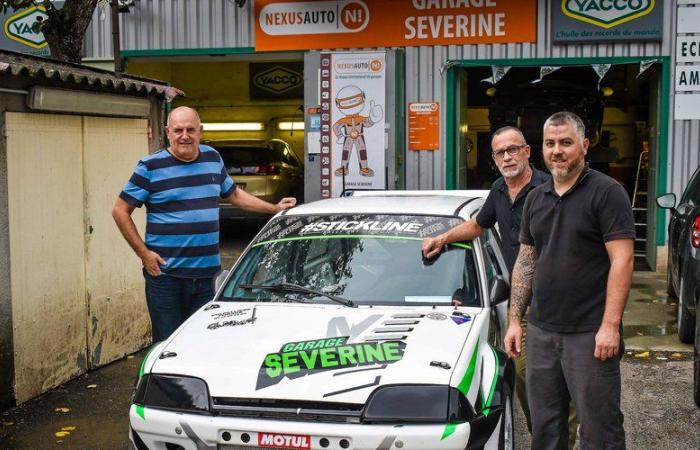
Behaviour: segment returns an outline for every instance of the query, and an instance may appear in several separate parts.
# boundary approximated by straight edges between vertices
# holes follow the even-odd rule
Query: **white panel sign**
[[[694,7],[683,7],[678,9],[677,18],[677,33],[700,33],[700,8]]]
[[[700,119],[700,93],[694,93],[690,94],[675,94],[674,119],[679,120],[695,120]]]
[[[700,91],[700,65],[690,65],[682,66],[676,66],[675,87],[675,91]]]
[[[678,36],[676,46],[676,63],[691,62],[700,62],[700,36]]]

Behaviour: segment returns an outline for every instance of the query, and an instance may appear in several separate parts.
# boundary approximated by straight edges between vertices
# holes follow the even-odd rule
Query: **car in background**
[[[218,140],[202,140],[201,144],[210,146],[217,150],[221,155],[227,171],[238,187],[259,198],[274,204],[278,202],[284,197],[295,196],[300,203],[303,199],[304,181],[304,171],[303,164],[285,141],[278,139],[265,140],[257,139],[222,139]],[[267,220],[271,216],[263,214],[247,211],[234,207],[226,202],[220,202],[220,216],[221,220],[238,219],[250,219],[255,218]]]
[[[378,191],[308,203],[277,214],[252,241],[231,269],[218,276],[216,298],[186,320],[167,340],[155,344],[144,359],[130,411],[130,449],[317,449],[344,450],[408,449],[415,450],[513,449],[514,363],[501,348],[506,327],[509,287],[497,233],[493,229],[474,241],[451,243],[435,259],[422,259],[421,241],[476,216],[486,192]]]
[[[698,317],[700,297],[700,166],[691,178],[677,206],[675,194],[671,193],[663,195],[657,198],[657,203],[661,208],[671,209],[671,218],[669,224],[668,291],[671,295],[677,294],[678,300],[678,334],[681,341],[685,343],[694,343],[694,396],[696,404],[700,407],[700,321]]]

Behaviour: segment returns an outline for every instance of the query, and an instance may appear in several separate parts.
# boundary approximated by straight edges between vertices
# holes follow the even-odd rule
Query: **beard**
[[[553,177],[559,181],[567,181],[580,172],[585,163],[583,151],[572,160],[570,160],[564,168],[558,168],[554,167],[554,162],[562,161],[562,159],[557,157],[552,157],[546,161],[546,164]]]
[[[518,163],[516,167],[507,169],[499,169],[500,173],[505,178],[514,178],[520,176],[525,170],[527,166],[527,163]]]

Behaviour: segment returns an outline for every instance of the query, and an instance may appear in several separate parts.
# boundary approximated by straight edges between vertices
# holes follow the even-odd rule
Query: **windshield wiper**
[[[257,284],[242,284],[238,287],[245,289],[256,289],[276,291],[281,291],[303,293],[313,294],[327,298],[335,302],[348,307],[356,307],[353,301],[318,290],[291,283],[278,283],[276,284],[267,285]]]

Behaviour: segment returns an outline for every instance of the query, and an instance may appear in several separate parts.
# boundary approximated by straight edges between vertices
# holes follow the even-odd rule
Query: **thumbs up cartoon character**
[[[360,115],[366,106],[366,95],[358,86],[348,85],[339,90],[335,99],[336,106],[344,116],[334,123],[333,131],[337,138],[337,142],[343,145],[341,166],[335,170],[336,176],[348,175],[348,164],[351,151],[353,147],[357,153],[360,167],[360,174],[367,177],[372,177],[375,172],[367,164],[367,151],[363,131],[383,119],[383,107],[370,100],[369,116]]]

